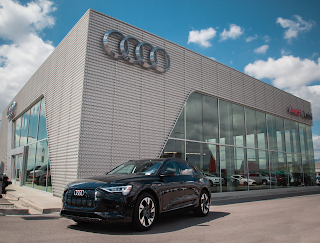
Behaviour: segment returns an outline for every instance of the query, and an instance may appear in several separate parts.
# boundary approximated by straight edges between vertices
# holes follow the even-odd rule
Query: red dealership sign
[[[303,118],[312,119],[312,115],[311,113],[307,113],[303,111],[300,110],[302,109],[295,109],[291,106],[292,107],[289,107],[288,111],[289,113],[303,117]]]

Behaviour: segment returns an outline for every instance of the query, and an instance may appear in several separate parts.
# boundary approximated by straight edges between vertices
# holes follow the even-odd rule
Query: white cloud
[[[206,47],[206,48],[211,46],[210,42],[208,41],[210,40],[216,36],[216,30],[211,27],[207,29],[197,30],[193,30],[189,32],[188,40],[188,44],[191,43],[199,44],[201,46]]]
[[[264,45],[260,47],[255,49],[254,52],[258,54],[265,54],[267,50],[269,47],[268,45]]]
[[[281,50],[281,54],[282,56],[286,56],[292,53],[290,52],[292,51],[288,51],[284,49]]]
[[[303,60],[297,57],[289,56],[284,56],[276,60],[270,58],[266,61],[260,60],[253,63],[248,64],[245,68],[245,73],[246,73],[259,79],[266,78],[272,80],[274,86],[284,90],[293,94],[305,100],[309,101],[312,105],[313,119],[316,120],[320,120],[320,85],[306,86],[320,80],[320,57],[317,63],[312,60],[306,59]]]
[[[284,38],[289,40],[287,41],[289,41],[293,38],[297,38],[299,34],[310,30],[315,23],[314,21],[304,21],[299,15],[295,15],[293,16],[296,20],[297,21],[286,19],[284,19],[280,17],[277,19],[276,23],[280,24],[283,28],[287,28],[287,30],[285,32]]]
[[[287,88],[286,90],[294,95],[299,97],[312,103],[312,111],[313,119],[315,120],[319,120],[320,118],[320,85],[308,86],[302,85],[304,86],[299,87]]]
[[[39,36],[39,34],[44,28],[53,26],[55,22],[53,17],[48,14],[53,11],[54,11],[53,2],[46,0],[41,0],[29,3],[25,6],[19,4],[19,2],[10,0],[0,0],[0,38],[6,43],[0,46],[0,78],[1,82],[0,91],[0,111],[3,111],[16,94],[28,80],[54,49],[51,42],[42,40]]]
[[[259,60],[253,63],[248,64],[245,68],[245,73],[246,73],[259,79],[266,78],[271,79],[276,87],[283,89],[286,88],[293,88],[300,87],[303,85],[307,85],[320,80],[320,63],[319,65],[320,58],[318,58],[317,64],[315,61],[307,59],[302,60],[298,57],[294,57],[292,55],[288,56],[284,56],[276,60],[269,57],[267,61]]]
[[[229,38],[233,39],[237,39],[238,38],[244,33],[244,29],[241,28],[241,27],[234,24],[232,24],[230,25],[230,29],[228,32],[225,28],[224,30],[220,35],[220,40],[218,41],[223,41],[229,39]]]
[[[246,42],[250,42],[258,38],[258,35],[256,34],[253,36],[248,36],[250,37],[246,38]]]
[[[272,39],[267,35],[263,37],[263,38],[265,42],[266,43],[270,41]]]
[[[213,57],[209,57],[210,59],[215,60],[217,59]]]
[[[319,158],[320,156],[320,136],[315,134],[313,134],[313,140],[314,150],[315,158]]]

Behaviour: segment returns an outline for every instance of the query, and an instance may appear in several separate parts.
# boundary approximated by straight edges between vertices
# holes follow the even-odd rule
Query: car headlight
[[[102,187],[101,189],[107,192],[112,193],[122,193],[123,196],[125,196],[129,194],[132,188],[132,185],[126,185],[128,186],[123,186],[107,187]]]

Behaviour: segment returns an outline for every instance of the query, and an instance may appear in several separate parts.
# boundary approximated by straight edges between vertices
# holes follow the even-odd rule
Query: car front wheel
[[[147,193],[142,193],[138,198],[135,205],[133,215],[133,226],[136,230],[143,231],[149,230],[153,225],[155,221],[156,215],[156,205],[154,197],[151,194]]]
[[[208,215],[210,206],[210,201],[208,192],[204,191],[201,192],[201,193],[198,207],[194,210],[195,215],[198,216],[203,217]]]

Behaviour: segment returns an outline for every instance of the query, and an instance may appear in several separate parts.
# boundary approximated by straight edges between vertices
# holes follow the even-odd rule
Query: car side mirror
[[[159,175],[161,176],[159,177],[172,177],[176,175],[176,172],[175,171],[171,171],[167,170],[165,171]]]

